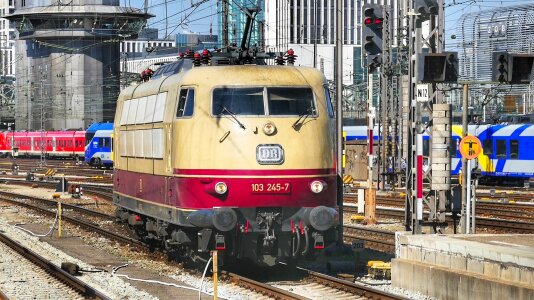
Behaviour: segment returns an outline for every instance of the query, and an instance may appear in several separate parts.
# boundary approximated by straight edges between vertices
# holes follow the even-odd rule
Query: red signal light
[[[202,53],[204,55],[208,55],[209,53],[210,52],[206,49],[204,49]]]
[[[198,53],[194,53],[194,58],[200,58],[200,54]]]
[[[367,16],[364,20],[364,24],[367,25],[371,25],[373,22],[372,18],[368,17]]]
[[[383,21],[383,20],[382,18],[378,18],[374,20],[374,24],[377,25],[382,25]]]

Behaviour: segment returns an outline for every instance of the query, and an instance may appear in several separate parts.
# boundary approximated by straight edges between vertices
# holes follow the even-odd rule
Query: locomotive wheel
[[[101,162],[100,158],[95,158],[94,161],[94,165],[98,167],[99,167],[101,166]]]

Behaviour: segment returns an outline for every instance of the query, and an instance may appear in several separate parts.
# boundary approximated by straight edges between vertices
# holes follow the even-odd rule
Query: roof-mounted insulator
[[[286,54],[287,60],[288,65],[294,65],[297,56],[295,54],[294,56],[294,51],[293,49],[289,49]]]
[[[186,51],[186,58],[193,59],[194,57],[195,52],[192,50],[190,49]]]
[[[140,75],[141,75],[141,81],[145,82],[149,80],[152,76],[154,72],[149,68],[143,70]]]
[[[194,66],[197,67],[201,65],[201,55],[198,53],[194,53],[194,57],[193,62]]]
[[[210,60],[210,52],[206,49],[204,49],[202,53],[202,64],[207,65],[209,64]]]
[[[285,60],[283,56],[282,57],[282,53],[279,54],[281,55],[278,55],[275,59],[276,66],[277,65],[283,65],[285,64]]]

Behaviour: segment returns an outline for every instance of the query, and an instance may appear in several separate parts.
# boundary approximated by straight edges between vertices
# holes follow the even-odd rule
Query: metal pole
[[[314,0],[314,10],[315,14],[314,19],[314,27],[312,27],[314,37],[313,40],[313,68],[316,68],[317,66],[317,27],[318,29],[317,18],[318,15],[317,10],[317,1],[319,0]]]
[[[470,228],[471,208],[471,159],[467,159],[467,180],[465,183],[467,191],[466,212],[466,234],[470,234]]]
[[[476,180],[473,180],[473,197],[470,197],[473,199],[473,203],[471,205],[471,216],[472,214],[471,221],[471,231],[473,234],[477,233],[476,228],[476,212],[475,208],[477,200],[477,193],[478,179],[474,179]]]
[[[467,166],[467,159],[462,156],[462,183],[463,181],[462,190],[462,216],[460,222],[461,232],[467,233],[466,230],[467,223],[466,222],[466,214],[465,210],[467,205],[467,183],[468,185],[467,176],[468,169]],[[468,135],[468,126],[467,122],[468,112],[468,84],[463,84],[463,91],[462,114],[462,138]]]
[[[374,125],[373,118],[374,113],[373,102],[373,75],[368,71],[368,137],[368,169],[367,192],[367,196],[365,200],[365,220],[367,224],[372,224],[376,223],[376,218],[375,213],[376,209],[375,204],[375,196],[373,184],[373,160],[374,156],[373,152],[374,136],[373,130]]]
[[[212,272],[213,274],[213,299],[216,300],[217,300],[218,294],[218,252],[219,251],[215,250],[211,253],[213,254],[213,259],[212,261],[213,265],[212,269],[213,268]]]
[[[222,43],[221,47],[223,50],[223,52],[228,52],[227,47],[229,46],[228,25],[228,0],[222,0]]]
[[[343,245],[343,205],[342,164],[342,125],[343,111],[342,107],[343,87],[343,42],[342,38],[343,30],[343,0],[336,0],[336,65],[335,81],[336,91],[336,112],[337,146],[337,199],[339,214],[340,230],[338,230],[338,244]]]

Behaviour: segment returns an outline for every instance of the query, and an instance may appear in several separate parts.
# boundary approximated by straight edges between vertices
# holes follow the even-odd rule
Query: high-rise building
[[[294,49],[299,57],[297,61],[299,65],[313,66],[315,60],[315,68],[320,68],[328,79],[333,80],[334,74],[336,9],[336,0],[275,0],[267,2],[265,9],[265,48],[277,51],[285,51],[290,48]],[[398,12],[398,7],[400,0],[344,0],[343,27],[343,62],[344,84],[353,84],[364,80],[365,71],[361,66],[361,33],[362,5],[369,3],[390,5],[393,13],[390,17],[390,22],[393,22],[395,29]],[[314,44],[318,45],[314,52]]]
[[[235,43],[238,47],[241,43],[247,19],[247,8],[255,9],[259,10],[257,14],[255,14],[255,20],[252,24],[250,36],[250,47],[255,45],[262,47],[264,33],[265,15],[265,5],[266,1],[262,0],[234,0],[236,1],[225,0],[228,6],[227,23],[228,21],[228,42],[230,46]],[[223,18],[222,14],[223,10],[223,1],[218,1],[218,25],[219,23],[218,30],[219,41],[223,43]],[[223,48],[228,45],[222,45],[219,46]]]
[[[136,38],[139,32],[145,25],[150,15],[138,9],[120,6],[119,0],[78,0],[68,1],[52,0],[30,1],[22,0],[16,2],[15,12],[7,17],[16,23],[18,34],[16,45],[17,51],[21,56],[16,65],[17,82],[16,87],[16,129],[42,129],[87,128],[92,122],[113,121],[119,88],[120,64],[119,40]]]

